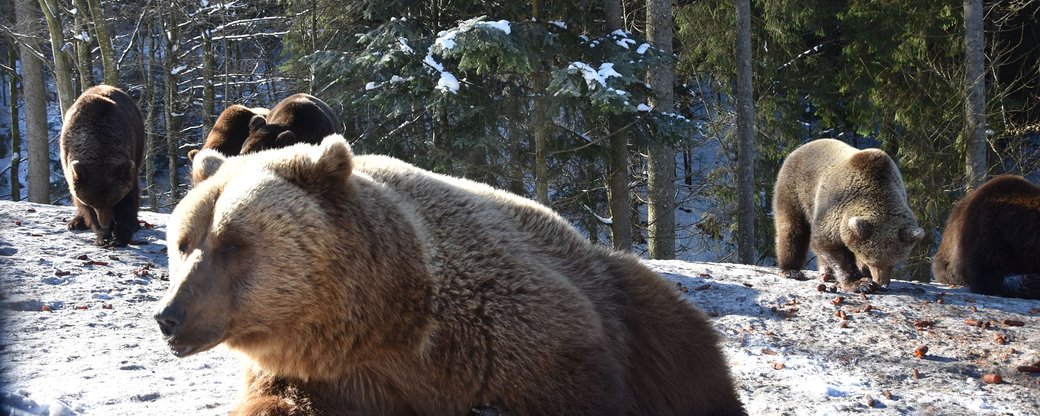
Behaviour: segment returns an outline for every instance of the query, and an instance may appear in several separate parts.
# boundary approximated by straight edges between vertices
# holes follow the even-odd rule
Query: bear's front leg
[[[872,293],[880,287],[873,280],[868,277],[864,277],[856,263],[855,257],[845,246],[833,249],[825,249],[813,250],[817,253],[818,259],[819,270],[825,279],[827,275],[833,276],[838,282],[839,287],[844,291],[858,293]]]
[[[317,415],[309,398],[301,392],[297,385],[287,380],[253,368],[247,371],[247,393],[237,407],[230,412],[228,416],[312,416]]]

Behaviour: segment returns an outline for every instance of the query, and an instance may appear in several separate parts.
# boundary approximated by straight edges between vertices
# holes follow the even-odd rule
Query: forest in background
[[[167,212],[189,188],[187,151],[199,146],[219,112],[232,103],[270,107],[293,92],[309,92],[330,104],[342,120],[345,135],[358,153],[385,153],[434,171],[479,180],[550,204],[597,242],[659,258],[688,257],[694,249],[685,242],[696,239],[712,250],[712,260],[770,264],[773,256],[772,185],[783,157],[800,144],[830,136],[859,147],[882,147],[900,166],[915,214],[933,237],[920,243],[909,260],[908,276],[927,281],[927,263],[952,204],[983,177],[1012,172],[1036,179],[1040,168],[1040,0],[951,2],[931,0],[638,1],[602,0],[506,2],[469,0],[361,0],[197,1],[0,0],[0,72],[5,115],[0,118],[0,157],[7,198],[50,203],[68,198],[56,154],[60,116],[82,90],[99,83],[116,84],[136,99],[146,117],[148,153],[142,175],[145,208]],[[46,172],[32,171],[33,159],[42,155]]]

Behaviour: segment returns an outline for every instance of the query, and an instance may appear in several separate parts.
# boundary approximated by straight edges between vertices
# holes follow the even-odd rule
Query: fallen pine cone
[[[999,345],[1003,345],[1007,343],[1008,341],[1007,337],[1004,335],[998,334],[994,336],[994,342]]]
[[[842,303],[845,299],[843,296],[839,296],[834,299],[830,302],[834,305],[838,305]]]
[[[982,327],[982,322],[979,321],[974,319],[965,319],[964,323],[969,326]]]
[[[1018,366],[1017,369],[1018,372],[1029,373],[1040,373],[1040,366],[1034,365],[1030,365],[1026,366]]]
[[[776,370],[781,370],[785,368],[785,366],[783,363],[779,362],[774,362],[772,365],[772,367]]]
[[[1025,325],[1026,324],[1022,321],[1010,319],[1004,319],[1003,324],[1007,326],[1020,327]]]
[[[41,311],[48,312],[52,311],[52,308],[48,305],[44,305],[41,307]]]
[[[704,284],[693,289],[696,291],[702,291],[711,288],[711,284]]]
[[[843,320],[847,320],[848,318],[847,314],[842,310],[838,310],[835,315],[836,316],[841,319]]]
[[[914,368],[912,372],[912,375],[915,380],[917,380],[920,378],[920,374],[918,369],[916,368]]]
[[[892,400],[893,396],[893,394],[888,390],[884,390],[882,393],[883,396],[887,399]]]
[[[54,272],[55,276],[61,277],[70,275],[72,273],[68,271],[57,270]]]
[[[987,374],[983,375],[982,379],[984,383],[991,384],[1001,384],[1002,382],[1002,377],[998,374],[993,373],[995,374]]]
[[[824,284],[822,283],[817,286],[817,291],[822,292],[827,290],[827,286]]]
[[[741,284],[746,287],[751,288],[754,286],[750,283],[745,282]]]
[[[875,403],[873,398],[869,395],[866,395],[865,397],[866,405],[871,408],[873,408]]]
[[[914,350],[914,357],[921,359],[925,358],[926,355],[928,351],[928,347],[927,345],[923,345],[918,347]],[[916,368],[915,371],[916,373]]]
[[[847,320],[843,320],[842,322],[841,320],[840,327],[843,328],[848,328],[849,326],[849,321]]]
[[[21,220],[15,220],[15,225],[17,226],[21,226],[22,224]]]
[[[83,266],[109,266],[108,262],[101,261],[91,260],[84,263]]]
[[[929,320],[921,320],[916,322],[915,321],[914,326],[919,330],[927,329],[933,327],[934,323],[933,321]]]

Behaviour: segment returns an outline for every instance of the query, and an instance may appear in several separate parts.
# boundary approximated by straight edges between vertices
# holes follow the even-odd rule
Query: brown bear
[[[266,118],[257,116],[252,117],[249,124],[249,134],[242,146],[240,154],[246,154],[274,148],[286,147],[296,143],[304,143],[319,144],[324,137],[339,132],[339,121],[329,106],[318,98],[306,93],[298,93],[287,98],[278,103],[270,112]]]
[[[924,235],[908,205],[905,187],[897,167],[890,157],[879,149],[859,150],[835,139],[821,139],[804,144],[787,156],[778,173],[774,191],[773,207],[776,235],[777,262],[783,277],[805,279],[800,270],[805,265],[809,247],[816,255],[820,274],[837,278],[842,290],[868,293],[889,284],[895,265],[905,259],[912,248]]]
[[[80,230],[91,229],[95,235],[95,244],[101,246],[126,246],[139,226],[137,217],[140,197],[138,174],[143,158],[144,146],[144,127],[142,115],[134,100],[118,88],[105,85],[98,85],[87,90],[72,104],[66,113],[60,138],[60,157],[62,166],[77,213],[68,224],[69,229]]]
[[[1020,176],[1004,175],[994,178],[959,201],[949,215],[941,241],[933,260],[932,273],[937,282],[967,286],[975,293],[1040,300],[1040,228],[1040,188]],[[1017,284],[1012,284],[1008,276],[1019,275]]]
[[[474,408],[499,409],[513,415],[719,415],[743,413],[714,329],[701,312],[679,297],[671,285],[632,256],[589,243],[561,217],[535,202],[471,181],[434,174],[386,156],[353,156],[344,138],[334,134],[317,146],[304,144],[226,159],[216,151],[202,150],[195,159],[194,174],[204,179],[175,208],[167,228],[171,285],[155,316],[174,355],[185,357],[223,343],[251,360],[245,396],[233,414],[354,415],[466,415]]]
[[[238,155],[250,131],[250,122],[254,116],[266,117],[269,113],[268,109],[260,107],[251,108],[237,104],[233,104],[221,112],[207,136],[202,149],[213,149],[225,155],[231,156]],[[188,152],[188,159],[192,161],[199,150],[195,149]]]

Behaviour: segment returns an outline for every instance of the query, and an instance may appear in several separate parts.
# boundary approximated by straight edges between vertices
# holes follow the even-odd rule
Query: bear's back
[[[74,154],[76,158],[87,160],[101,160],[116,155],[125,154],[138,165],[142,163],[144,132],[143,119],[136,103],[133,99],[117,88],[105,85],[98,85],[87,90],[76,100],[67,112],[63,125],[60,143],[63,154]]]

